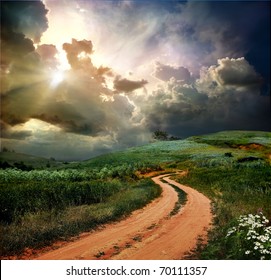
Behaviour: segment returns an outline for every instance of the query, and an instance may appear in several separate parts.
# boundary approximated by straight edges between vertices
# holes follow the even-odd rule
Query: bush
[[[250,215],[241,215],[238,219],[236,225],[229,230],[226,236],[227,247],[229,248],[229,254],[231,258],[238,259],[266,259],[271,260],[271,228],[269,220],[261,213],[256,215],[248,214]]]
[[[225,155],[227,157],[233,157],[232,153],[230,152],[226,152]]]

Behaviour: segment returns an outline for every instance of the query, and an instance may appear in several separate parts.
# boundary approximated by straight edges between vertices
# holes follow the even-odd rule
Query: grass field
[[[255,215],[261,213],[270,219],[271,215],[271,132],[226,131],[207,135],[190,137],[184,140],[156,142],[150,144],[100,156],[86,161],[64,164],[51,160],[32,158],[32,163],[29,157],[25,156],[18,157],[18,161],[27,166],[32,165],[31,170],[21,170],[15,165],[16,153],[2,154],[0,159],[6,163],[0,171],[0,184],[1,218],[0,233],[2,237],[0,243],[0,256],[19,254],[27,247],[36,248],[47,245],[56,240],[69,238],[83,231],[90,230],[103,223],[118,219],[145,205],[160,194],[160,189],[149,179],[144,179],[142,175],[152,171],[173,171],[177,169],[188,170],[187,176],[174,179],[198,189],[212,200],[214,219],[214,225],[209,234],[209,242],[207,246],[199,245],[196,251],[191,254],[191,258],[208,259],[230,259],[261,258],[258,254],[246,253],[250,250],[235,250],[241,241],[231,236],[230,243],[226,233],[234,226],[238,226],[238,219],[240,215],[251,214]],[[264,244],[271,250],[271,232]],[[271,254],[266,253],[264,258],[271,258]]]

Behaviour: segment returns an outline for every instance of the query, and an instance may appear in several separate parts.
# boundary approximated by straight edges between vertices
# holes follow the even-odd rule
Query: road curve
[[[43,260],[48,260],[97,259],[112,259],[145,260],[180,259],[184,258],[185,254],[196,246],[197,238],[199,236],[206,240],[207,229],[210,227],[212,218],[210,203],[209,199],[197,191],[187,186],[182,185],[170,179],[167,174],[154,177],[151,179],[162,187],[162,195],[142,209],[134,211],[129,217],[119,222],[108,224],[103,228],[92,233],[86,234],[78,240],[66,244],[57,249],[40,254],[36,259]],[[187,201],[184,207],[175,215],[170,217],[169,215],[178,199],[177,193],[170,185],[170,184],[180,188],[187,194]],[[162,177],[164,181],[161,181]]]

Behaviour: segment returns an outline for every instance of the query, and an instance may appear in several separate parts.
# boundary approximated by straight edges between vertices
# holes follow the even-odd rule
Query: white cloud
[[[247,87],[251,85],[259,84],[261,80],[260,75],[256,73],[253,67],[246,61],[244,57],[239,58],[235,59],[231,59],[227,57],[228,58],[218,59],[218,66],[214,70],[214,77],[216,78],[217,82],[223,85],[242,86]]]
[[[261,80],[262,80],[260,76],[248,62],[243,57],[235,59],[226,57],[227,58],[218,59],[217,65],[213,65],[209,67],[205,67],[201,69],[200,74],[200,78],[196,82],[196,86],[199,92],[203,92],[210,96],[216,96],[220,94],[224,93],[228,91],[245,91],[249,92],[260,93]]]

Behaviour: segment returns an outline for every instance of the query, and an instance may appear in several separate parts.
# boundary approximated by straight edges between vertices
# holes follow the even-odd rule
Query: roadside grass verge
[[[213,164],[202,166],[200,162],[196,165],[191,163],[188,175],[184,177],[175,178],[180,182],[191,186],[209,197],[213,201],[214,224],[212,229],[209,233],[209,243],[205,246],[199,244],[198,249],[195,253],[197,259],[247,259],[247,256],[238,254],[232,252],[232,247],[239,245],[232,243],[230,247],[226,235],[230,228],[235,225],[240,215],[263,213],[266,217],[271,218],[271,170],[270,165],[266,162],[262,161],[257,163],[240,163],[224,164],[224,163],[213,165]]]
[[[176,215],[180,210],[182,206],[183,207],[184,207],[186,202],[187,202],[187,194],[182,190],[176,186],[170,183],[163,179],[162,178],[162,182],[163,182],[171,186],[176,192],[178,196],[178,199],[174,206],[174,207],[170,213],[169,212],[169,217]]]
[[[0,224],[0,233],[1,237],[0,244],[0,255],[4,258],[7,256],[15,255],[20,256],[25,248],[40,248],[49,245],[58,240],[65,240],[82,232],[93,230],[98,226],[111,221],[115,221],[128,215],[133,211],[144,206],[152,200],[160,195],[161,191],[160,187],[155,184],[149,179],[143,179],[136,182],[129,182],[129,185],[125,182],[119,182],[122,186],[121,190],[109,196],[100,203],[67,207],[61,210],[57,209],[52,209],[48,211],[27,212],[22,215],[9,224]]]

